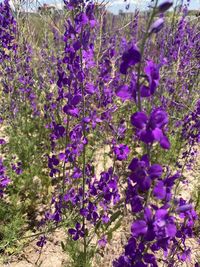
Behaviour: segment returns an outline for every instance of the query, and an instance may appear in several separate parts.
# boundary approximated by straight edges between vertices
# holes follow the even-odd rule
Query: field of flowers
[[[40,266],[45,267],[151,267],[200,266],[200,161],[199,157],[200,125],[200,17],[189,14],[189,1],[177,6],[170,0],[152,1],[147,12],[137,10],[133,13],[114,15],[108,12],[104,6],[91,1],[75,0],[64,0],[64,10],[61,14],[43,13],[34,14],[12,11],[8,0],[4,0],[0,5],[0,206],[0,266],[23,267]],[[63,261],[51,261],[50,256],[58,249]],[[43,254],[48,253],[44,265]],[[28,256],[30,247],[34,253]],[[46,250],[51,245],[51,252]]]

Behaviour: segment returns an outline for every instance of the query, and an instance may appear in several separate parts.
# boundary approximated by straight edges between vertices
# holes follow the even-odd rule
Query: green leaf
[[[61,246],[63,251],[67,250],[66,249],[65,245],[63,241],[61,241]]]
[[[123,218],[121,217],[114,226],[114,227],[111,228],[106,234],[108,238],[108,241],[112,241],[111,240],[113,236],[113,232],[115,232],[119,227],[120,229],[121,223]]]
[[[107,230],[109,226],[118,219],[121,214],[122,216],[122,212],[119,210],[114,213],[112,215],[109,222],[106,226],[106,228]]]

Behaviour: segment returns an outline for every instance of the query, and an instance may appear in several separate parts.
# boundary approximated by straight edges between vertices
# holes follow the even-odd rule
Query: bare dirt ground
[[[20,254],[16,256],[10,257],[7,263],[0,265],[0,266],[5,267],[34,267],[38,266],[43,267],[59,267],[66,266],[67,262],[67,255],[63,252],[60,244],[60,240],[64,240],[64,232],[59,230],[54,232],[51,237],[50,236],[47,243],[43,248],[41,252],[36,245],[36,241],[31,242]]]

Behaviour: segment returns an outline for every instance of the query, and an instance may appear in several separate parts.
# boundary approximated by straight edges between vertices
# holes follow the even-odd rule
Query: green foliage
[[[83,250],[80,244],[81,243],[73,240],[74,239],[68,238],[66,242],[67,243],[61,242],[61,244],[63,251],[67,252],[70,258],[70,262],[68,263],[67,263],[66,267],[91,267],[91,260],[93,259],[95,252],[95,246],[90,245],[90,247],[88,247],[87,254],[87,262],[85,266],[84,259],[84,255]]]
[[[18,195],[23,203],[24,208],[31,214],[34,208],[37,204],[43,200],[43,197],[48,195],[48,187],[50,186],[50,182],[47,171],[43,168],[46,166],[47,159],[44,153],[44,146],[46,151],[48,151],[48,144],[46,143],[47,137],[47,131],[42,126],[42,122],[38,119],[29,117],[24,124],[26,114],[21,114],[20,118],[17,117],[15,127],[9,128],[8,126],[6,133],[9,137],[9,143],[6,149],[6,163],[14,162],[18,161],[22,163],[22,174],[18,175],[14,174],[10,169],[10,173],[13,182],[11,188],[11,195],[16,194]],[[13,160],[13,154],[16,157]],[[30,212],[30,208],[32,209]]]
[[[3,255],[8,255],[16,252],[20,249],[23,244],[24,243],[19,241],[22,235],[24,234],[25,230],[25,223],[26,219],[19,208],[15,203],[8,203],[1,201],[0,204],[0,252],[5,254]]]
[[[8,139],[10,141],[1,148],[1,152],[4,158],[4,163],[7,168],[7,174],[12,181],[7,190],[7,202],[0,202],[0,236],[1,240],[0,245],[0,250],[5,254],[15,253],[20,250],[22,243],[18,241],[23,235],[27,231],[34,228],[38,224],[37,219],[41,205],[47,203],[49,199],[49,192],[51,184],[46,167],[47,163],[47,158],[45,153],[49,152],[48,135],[48,131],[42,123],[41,118],[32,116],[29,108],[26,103],[21,103],[21,110],[20,115],[16,115],[15,119],[12,124],[8,125],[4,128],[4,134]],[[12,165],[19,162],[21,163],[22,173],[18,174],[12,169]],[[11,116],[8,112],[4,115]]]
[[[194,196],[195,209],[197,212],[199,216],[200,214],[200,179],[198,179],[198,185],[194,190],[193,194]],[[199,176],[198,178],[200,178]]]

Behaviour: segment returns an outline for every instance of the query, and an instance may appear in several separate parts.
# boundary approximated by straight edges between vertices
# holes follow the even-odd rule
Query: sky
[[[124,11],[126,10],[125,8],[126,4],[129,4],[130,2],[130,6],[129,11],[133,11],[136,8],[143,9],[148,6],[148,5],[150,1],[148,0],[126,0],[126,2],[123,1],[125,0],[111,0],[110,3],[110,7],[108,9],[112,12],[117,14],[120,9]],[[196,9],[200,10],[200,0],[190,0],[190,9]],[[163,0],[158,1],[161,2],[163,2]],[[176,2],[176,0],[173,1]],[[180,0],[179,1],[180,3]]]
[[[105,2],[109,2],[108,6],[108,10],[112,12],[113,13],[118,14],[118,13],[120,9],[124,11],[126,11],[126,5],[130,3],[130,7],[128,11],[133,11],[136,9],[134,8],[145,9],[145,7],[147,7],[150,2],[149,0],[126,0],[126,2],[123,0],[105,0]],[[190,0],[190,9],[196,9],[200,10],[200,0]],[[53,3],[57,5],[57,6],[61,6],[62,5],[62,1],[58,0],[38,0],[42,3]],[[178,1],[179,3],[183,0],[174,0],[174,3]],[[165,0],[159,0],[159,2],[163,2]],[[100,2],[103,0],[99,0]],[[186,3],[187,0],[185,0]]]
[[[137,8],[141,10],[143,10],[147,7],[150,2],[150,0],[103,0],[105,1],[103,2],[108,2],[108,7],[107,7],[109,11],[115,14],[118,14],[120,9],[126,12],[126,5],[129,4],[130,4],[130,6],[128,10],[128,12],[132,12],[133,11]],[[36,6],[39,6],[45,3],[50,4],[52,4],[60,8],[63,6],[63,1],[61,0],[24,0],[27,2],[32,2],[33,4],[31,9],[36,9]],[[195,9],[200,10],[200,0],[190,0],[190,9]],[[181,1],[187,2],[187,0],[174,0],[174,4],[176,2],[183,2]],[[159,0],[160,3],[164,1],[165,0]],[[13,2],[16,1],[16,2],[19,0],[12,0]],[[102,0],[95,0],[101,2]],[[0,0],[1,3],[2,0]]]

